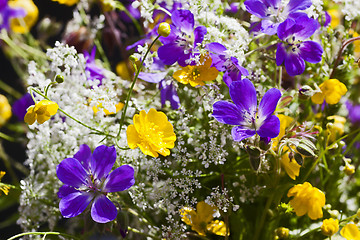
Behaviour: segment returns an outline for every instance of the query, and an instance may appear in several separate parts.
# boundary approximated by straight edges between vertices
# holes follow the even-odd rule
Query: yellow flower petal
[[[335,234],[339,229],[339,223],[338,219],[334,219],[330,218],[331,219],[324,219],[321,228],[322,234],[324,234],[326,236],[331,236]]]
[[[79,2],[81,0],[53,0],[51,1],[57,2],[61,4],[64,4],[68,6],[71,6]]]
[[[226,236],[226,225],[223,221],[217,220],[215,220],[211,222],[207,225],[207,230],[212,233],[221,236]],[[227,236],[229,236],[231,234],[228,232]]]
[[[24,18],[12,18],[10,24],[11,30],[17,33],[25,33],[29,32],[31,28],[36,22],[37,21],[39,12],[37,7],[33,2],[32,0],[13,0],[8,2],[9,6],[10,6],[14,8],[21,8],[25,10],[26,14]]]
[[[321,104],[323,103],[323,99],[325,99],[326,103],[331,104],[337,104],[340,100],[343,95],[347,92],[347,89],[345,85],[338,80],[336,79],[331,79],[324,81],[319,87],[322,93],[317,93],[312,96],[312,101],[317,104]]]
[[[7,98],[3,95],[0,94],[0,127],[4,125],[10,118],[12,115],[11,107],[9,103]]]
[[[351,223],[346,225],[341,229],[340,233],[342,237],[343,236],[347,240],[359,240],[360,238],[360,232],[358,228],[355,224]]]
[[[285,170],[289,177],[295,180],[297,176],[299,176],[301,165],[298,164],[295,160],[296,159],[290,159],[288,155],[289,152],[287,152],[288,148],[288,147],[285,146],[283,149],[284,153],[281,158],[281,164],[282,166]]]

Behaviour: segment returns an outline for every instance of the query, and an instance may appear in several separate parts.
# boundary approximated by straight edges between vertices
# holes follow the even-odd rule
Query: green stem
[[[140,234],[147,237],[150,237],[157,240],[161,240],[161,238],[145,233],[140,231],[140,230],[130,227],[128,227],[128,230],[132,231],[132,232]]]
[[[28,233],[24,233],[18,234],[12,237],[7,239],[8,240],[12,240],[23,236],[30,235],[60,235],[71,238],[72,239],[80,240],[80,239],[71,235],[65,234],[66,233],[52,232],[26,232]]]
[[[22,94],[1,80],[0,81],[0,89],[4,90],[7,93],[13,96],[18,99],[22,97]]]
[[[253,240],[255,240],[259,239],[265,220],[268,210],[269,209],[271,204],[274,197],[274,194],[270,194],[272,195],[268,198],[263,212],[259,224],[258,222],[257,227],[254,236]]]
[[[117,1],[116,4],[116,8],[121,11],[125,12],[125,13],[132,21],[140,35],[143,35],[144,33],[139,23],[138,22],[127,9],[123,4]]]
[[[1,132],[0,133],[0,138],[4,139],[11,142],[15,142],[16,141],[15,138],[12,137],[5,134]]]
[[[144,62],[150,50],[157,40],[159,39],[160,35],[158,35],[153,41],[147,50],[141,61],[140,65],[136,72],[136,74],[132,83],[130,87],[130,89],[127,96],[125,104],[120,121],[120,125],[117,137],[119,139],[122,128],[125,118],[129,102],[133,89],[138,78],[138,76],[142,68]]]
[[[94,41],[98,51],[99,52],[102,59],[106,68],[109,70],[111,70],[111,65],[104,51],[104,50],[101,45],[100,41],[97,39],[94,40]]]

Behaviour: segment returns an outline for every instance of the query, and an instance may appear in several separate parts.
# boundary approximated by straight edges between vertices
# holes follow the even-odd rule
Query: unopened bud
[[[345,174],[349,176],[355,173],[355,166],[351,164],[346,164],[344,168],[344,170]]]
[[[284,239],[288,238],[289,234],[289,229],[284,227],[279,227],[281,228],[277,228],[275,231],[276,236],[280,237],[278,238],[280,239]]]
[[[165,37],[169,36],[169,35],[171,32],[171,28],[169,24],[165,22],[163,22],[159,24],[158,30],[158,34],[163,37]]]
[[[63,83],[64,81],[64,77],[61,75],[56,75],[55,80],[57,83]]]

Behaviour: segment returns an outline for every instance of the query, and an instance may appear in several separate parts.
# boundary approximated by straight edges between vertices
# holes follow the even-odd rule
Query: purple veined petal
[[[181,9],[173,11],[171,18],[174,25],[182,31],[188,34],[188,35],[192,35],[194,27],[194,15],[188,10]]]
[[[221,55],[225,55],[225,50],[226,52],[227,48],[221,44],[216,42],[212,42],[214,43],[210,43],[206,45],[207,48],[210,52]]]
[[[163,63],[167,65],[171,65],[175,63],[179,58],[180,56],[184,54],[183,51],[183,49],[175,44],[176,43],[172,43],[170,44],[166,44],[158,48],[158,55],[160,59]]]
[[[325,12],[325,18],[324,27],[327,27],[330,23],[332,18],[331,18],[330,14],[326,11]]]
[[[161,81],[159,85],[161,100],[162,107],[164,107],[166,100],[169,100],[171,105],[171,108],[175,110],[179,108],[180,106],[180,101],[175,87],[172,82],[168,85],[167,86],[167,82],[164,80],[162,81]]]
[[[182,33],[174,24],[170,24],[171,31],[169,35],[166,37],[161,36],[159,39],[159,41],[165,45],[168,44],[174,43],[178,36],[182,35]],[[156,33],[153,35],[157,35],[157,31]]]
[[[230,86],[233,81],[237,81],[238,77],[238,74],[236,74],[232,73],[234,72],[226,71],[223,76],[223,80],[228,87],[230,87]],[[233,76],[235,75],[235,77]]]
[[[261,32],[266,34],[269,35],[273,35],[277,33],[277,29],[280,23],[271,21],[272,20],[265,19],[263,21],[262,19],[260,30],[261,28]]]
[[[178,63],[181,67],[185,67],[189,65],[196,65],[196,62],[195,61],[191,61],[189,64],[188,60],[196,54],[189,53],[187,54],[183,53],[181,54],[180,54],[178,59]]]
[[[263,21],[258,21],[260,22],[255,22],[251,23],[249,30],[250,35],[252,33],[253,33],[255,37],[257,35],[258,35],[261,30],[261,22]]]
[[[150,37],[149,35],[149,38],[147,34],[144,38],[144,35],[143,38],[141,40],[137,41],[134,43],[126,47],[126,51],[132,50],[131,49],[136,47],[140,45],[141,46],[142,46],[146,43],[151,41]]]
[[[83,212],[92,200],[94,196],[93,195],[92,193],[84,192],[75,192],[68,195],[61,199],[59,205],[59,209],[63,217],[68,218],[74,217],[77,216]]]
[[[286,54],[285,63],[285,68],[287,72],[290,76],[294,76],[299,75],[303,73],[305,69],[305,63],[303,59],[297,54],[291,53],[291,52]]]
[[[225,64],[224,64],[226,61],[225,55],[220,55],[212,53],[210,53],[211,59],[212,57],[212,62],[211,67],[215,67],[219,72],[222,72],[226,70]]]
[[[271,88],[273,89],[269,89],[264,95],[260,102],[258,110],[258,115],[260,119],[266,119],[271,115],[273,114],[275,110],[279,100],[281,96],[281,92],[277,89],[275,88]]]
[[[247,138],[254,136],[256,132],[254,131],[256,130],[248,129],[243,128],[245,127],[239,126],[235,126],[234,128],[233,126],[231,133],[234,141],[241,141]]]
[[[322,59],[323,50],[320,44],[316,42],[312,41],[305,41],[301,43],[300,44],[299,53],[301,58],[310,63],[317,63],[321,61]]]
[[[285,21],[280,24],[279,25],[277,29],[277,34],[280,39],[284,41],[291,35],[295,33],[294,32],[293,26],[297,23],[294,20],[290,19],[286,19]]]
[[[86,171],[90,170],[90,168],[91,154],[92,153],[90,147],[88,145],[84,144],[82,144],[79,149],[77,153],[74,156],[74,158],[78,160],[84,168]]]
[[[110,146],[110,147],[103,145],[96,147],[95,149],[92,156],[91,163],[91,170],[94,175],[95,178],[100,180],[102,178],[107,176],[111,170],[116,160],[117,155],[116,154],[116,150],[114,146]]]
[[[230,97],[241,112],[244,110],[252,114],[256,111],[257,105],[257,100],[255,87],[251,81],[245,78],[246,79],[244,79],[240,81],[236,81],[232,82],[229,88]]]
[[[167,74],[167,72],[152,73],[148,73],[140,72],[138,76],[141,79],[147,82],[154,83],[158,83],[162,80],[164,79]]]
[[[250,75],[249,74],[248,70],[243,67],[238,63],[238,59],[234,57],[232,57],[230,58],[233,63],[242,75],[246,76]]]
[[[63,160],[62,160],[58,166],[57,164],[56,170],[57,176],[61,182],[62,181],[65,184],[70,186],[77,187],[86,186],[87,184],[87,180],[88,176],[87,172],[78,160],[74,158],[67,158]]]
[[[286,52],[285,45],[282,43],[278,43],[277,47],[276,56],[276,62],[277,66],[280,66],[284,61],[286,57]]]
[[[206,36],[207,30],[205,26],[199,26],[195,28],[194,33],[194,47],[196,47],[198,43],[202,43],[202,42],[204,39],[205,34]]]
[[[68,185],[64,185],[60,187],[58,192],[57,193],[57,194],[59,198],[63,198],[72,193],[79,192],[81,192],[72,187]]]
[[[295,36],[297,40],[304,40],[308,38],[315,33],[315,32],[320,26],[319,22],[317,20],[310,18],[306,15],[304,15],[297,18],[296,19],[296,25],[298,26],[294,33]]]
[[[280,121],[278,117],[274,115],[271,115],[270,117],[264,120],[264,121],[258,130],[256,131],[259,136],[264,138],[267,137],[274,138],[278,136],[280,131]]]
[[[311,0],[290,0],[290,1],[286,7],[287,8],[283,11],[287,11],[289,13],[296,12],[294,11],[304,10],[310,7],[312,4]]]
[[[174,110],[179,109],[180,105],[180,101],[179,97],[177,93],[176,87],[171,83],[170,91],[169,92],[169,96],[168,96],[170,100],[171,108]]]
[[[263,0],[263,1],[266,5],[266,6],[275,8],[279,8],[279,7],[281,0]]]
[[[228,101],[218,101],[213,104],[213,112],[212,116],[218,121],[221,123],[233,125],[241,125],[244,120],[242,114],[239,110],[237,106],[235,104],[227,102]]]
[[[268,8],[267,7],[262,1],[256,0],[248,0],[244,2],[244,6],[245,5],[247,11],[256,16],[260,18],[265,18],[267,15]]]
[[[106,192],[116,192],[123,191],[129,188],[134,185],[135,181],[134,176],[134,168],[128,165],[123,165],[111,172],[106,179],[104,183],[104,186],[103,191]]]
[[[91,216],[94,221],[100,223],[106,223],[115,219],[117,215],[117,210],[115,206],[106,196],[101,194],[96,197],[92,205],[91,210]]]

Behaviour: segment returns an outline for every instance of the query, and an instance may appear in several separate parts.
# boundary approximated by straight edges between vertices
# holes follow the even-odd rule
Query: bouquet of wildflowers
[[[360,177],[358,169],[360,164],[360,72],[360,4],[354,0],[251,0],[231,1],[209,0],[198,1],[174,0],[43,0],[71,14],[64,23],[38,12],[42,1],[22,0],[0,0],[0,47],[11,63],[26,92],[24,96],[2,81],[0,87],[5,96],[0,95],[0,119],[2,144],[11,141],[26,145],[26,159],[21,167],[5,153],[11,150],[0,148],[6,168],[0,172],[0,179],[14,168],[22,169],[25,177],[10,184],[4,179],[0,184],[0,189],[6,196],[1,196],[0,211],[5,211],[1,204],[19,201],[16,222],[23,230],[8,239],[241,239],[360,239]]]

